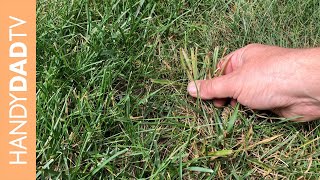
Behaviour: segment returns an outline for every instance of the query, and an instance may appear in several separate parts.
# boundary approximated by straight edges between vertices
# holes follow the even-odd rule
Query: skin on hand
[[[195,97],[199,96],[203,100],[213,99],[216,106],[223,106],[226,102],[226,98],[232,98],[231,104],[239,103],[253,109],[262,110],[270,110],[279,115],[288,118],[300,116],[296,121],[308,121],[320,119],[320,48],[306,49],[293,49],[257,44],[250,44],[227,55],[218,65],[219,69],[225,63],[226,65],[223,76],[218,77],[208,80],[202,80],[196,81],[196,87],[194,82],[190,82],[188,86],[188,91],[191,96]]]

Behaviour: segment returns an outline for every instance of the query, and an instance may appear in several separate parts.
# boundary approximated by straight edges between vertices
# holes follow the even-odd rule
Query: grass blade
[[[239,111],[239,103],[238,103],[235,108],[233,113],[229,120],[227,128],[227,133],[229,133],[233,130],[235,121],[237,120]]]
[[[196,81],[198,79],[198,75],[197,60],[197,47],[195,51],[192,47],[191,52],[191,59],[192,67],[193,77]]]
[[[233,152],[233,150],[221,150],[219,151],[209,152],[208,154],[209,156],[220,157],[224,157],[232,154]]]
[[[185,57],[183,53],[184,53],[184,51],[181,47],[180,49],[180,62],[182,66],[182,67],[185,71],[188,77],[189,81],[192,81],[193,80],[192,76],[190,72],[191,72],[186,65],[185,61],[186,61]]]
[[[202,172],[207,173],[213,173],[214,171],[212,169],[200,167],[188,167],[187,170],[192,171]]]
[[[192,71],[192,66],[190,62],[190,60],[187,54],[184,49],[181,49],[182,51],[183,56],[186,63],[187,67],[190,72]]]
[[[128,148],[125,149],[116,153],[112,156],[101,163],[97,168],[92,171],[92,175],[94,175],[98,172],[104,167],[111,161],[122,154],[123,154],[128,151]]]

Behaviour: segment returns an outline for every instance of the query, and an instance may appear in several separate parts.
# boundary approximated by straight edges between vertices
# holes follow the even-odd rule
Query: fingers
[[[219,62],[217,65],[217,68],[221,70],[222,72],[223,70],[222,75],[228,74],[234,71],[242,66],[244,61],[243,56],[243,54],[247,48],[247,46],[242,48],[241,48],[233,52],[232,52],[226,56],[221,60]]]
[[[229,54],[222,59],[221,59],[217,65],[217,69],[218,67],[219,71],[223,71],[220,73],[223,75],[231,73],[234,69],[233,68],[231,59],[235,59],[233,58],[232,58],[234,54],[234,52],[233,52]]]
[[[237,102],[237,100],[236,99],[232,99],[230,103],[232,107],[235,107]]]
[[[218,108],[222,107],[227,103],[228,99],[226,98],[220,98],[218,99],[214,99],[213,103],[215,107],[219,107]]]
[[[230,102],[230,104],[233,108],[234,106],[235,108],[237,101],[236,99],[223,98],[220,98],[218,99],[214,99],[214,106],[219,108],[224,106]]]
[[[238,82],[237,82],[236,78],[238,77],[233,74],[233,73],[230,74],[208,80],[199,80],[194,83],[195,82],[190,82],[187,89],[190,95],[194,97],[199,97],[202,99],[210,99],[223,98],[234,97],[235,94],[238,88],[237,87]]]

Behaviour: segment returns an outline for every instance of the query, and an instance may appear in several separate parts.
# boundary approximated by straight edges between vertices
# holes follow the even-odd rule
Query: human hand
[[[306,49],[293,49],[257,44],[250,44],[227,55],[218,65],[220,69],[225,65],[223,76],[218,77],[208,80],[202,80],[196,81],[197,88],[194,82],[190,82],[188,86],[188,91],[191,96],[195,97],[199,96],[200,98],[205,100],[214,99],[214,105],[220,107],[226,103],[226,98],[232,98],[231,104],[235,104],[237,100],[241,104],[253,109],[262,110],[270,110],[279,115],[287,118],[301,116],[297,121],[308,121],[320,118],[320,48]]]

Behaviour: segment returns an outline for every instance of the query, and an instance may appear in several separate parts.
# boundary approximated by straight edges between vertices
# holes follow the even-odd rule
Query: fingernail
[[[197,91],[199,91],[199,83],[191,82],[188,84],[187,91],[188,91],[190,95],[197,95]],[[198,86],[198,90],[197,88]]]

